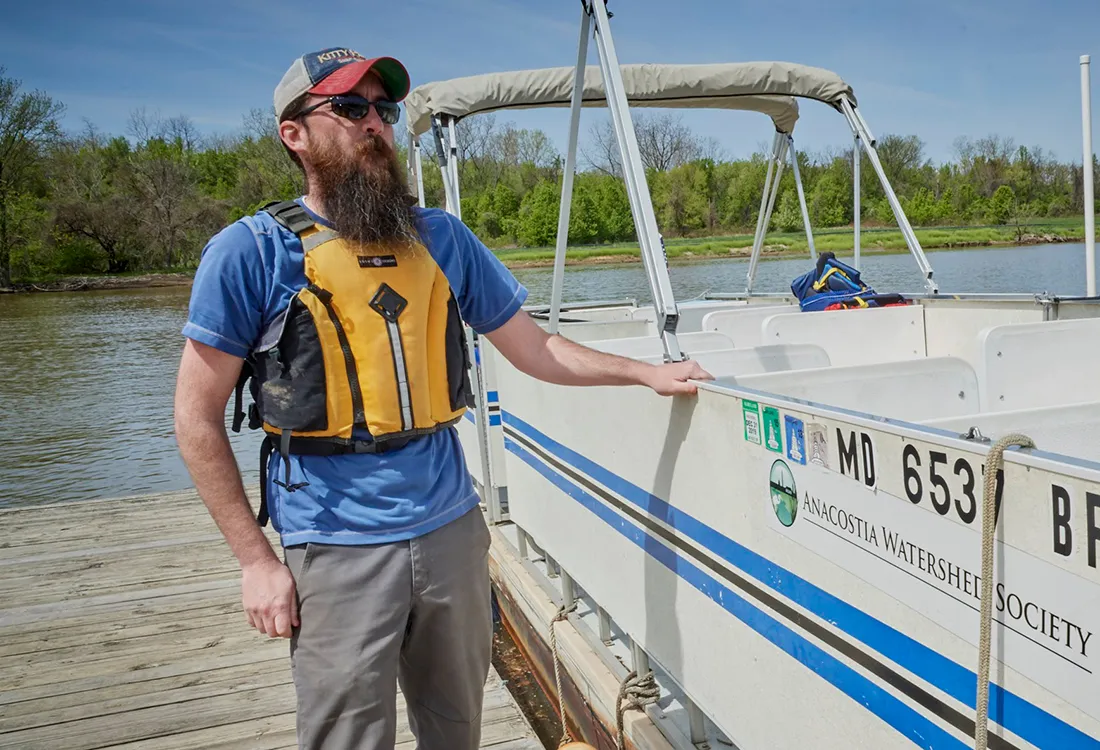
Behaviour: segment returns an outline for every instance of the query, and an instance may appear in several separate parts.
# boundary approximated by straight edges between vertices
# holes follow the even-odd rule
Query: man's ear
[[[285,120],[278,124],[278,134],[285,146],[292,151],[299,155],[306,150],[306,130],[301,123],[294,120]]]

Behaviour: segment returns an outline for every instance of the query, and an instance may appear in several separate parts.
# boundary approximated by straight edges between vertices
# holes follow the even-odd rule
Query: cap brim
[[[404,66],[394,58],[382,57],[348,64],[340,68],[309,89],[309,93],[324,95],[335,95],[349,92],[372,70],[379,75],[388,94],[393,101],[402,101],[407,95],[410,89],[410,79]]]

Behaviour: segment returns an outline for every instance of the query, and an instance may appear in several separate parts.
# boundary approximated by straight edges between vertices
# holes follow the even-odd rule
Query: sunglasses
[[[400,108],[398,103],[386,100],[372,101],[356,95],[336,95],[325,99],[302,110],[297,116],[303,116],[327,104],[331,104],[332,111],[338,116],[353,120],[359,120],[368,116],[372,105],[376,110],[381,120],[385,123],[391,125],[396,124],[400,118]]]

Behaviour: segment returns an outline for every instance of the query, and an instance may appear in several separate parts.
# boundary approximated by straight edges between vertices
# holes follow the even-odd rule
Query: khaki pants
[[[301,626],[291,638],[291,662],[297,697],[297,733],[301,750],[393,750],[396,731],[396,692],[399,681],[418,750],[476,750],[479,744],[483,691],[490,664],[492,621],[487,559],[490,534],[478,508],[432,533],[405,542],[367,546],[307,544],[286,548],[286,562],[296,581]]]

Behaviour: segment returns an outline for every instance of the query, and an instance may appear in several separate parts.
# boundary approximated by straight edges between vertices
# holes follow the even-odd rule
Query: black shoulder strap
[[[246,416],[243,408],[243,391],[248,381],[254,374],[251,363],[246,359],[243,363],[234,391],[235,396],[233,417],[231,428],[233,432],[240,432],[245,416]]]
[[[280,224],[296,235],[315,225],[303,207],[294,201],[277,201],[265,205],[261,210],[268,212]]]

